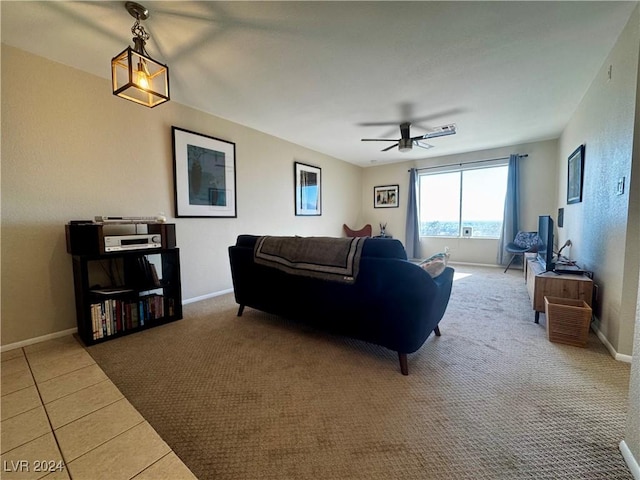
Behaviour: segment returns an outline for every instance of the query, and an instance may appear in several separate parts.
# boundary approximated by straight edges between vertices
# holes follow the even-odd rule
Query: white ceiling
[[[146,48],[152,57],[169,65],[172,100],[362,166],[486,149],[558,137],[619,36],[637,2],[592,1],[544,2],[456,2],[240,2],[181,1],[163,2],[140,0],[150,11],[150,18],[142,23],[151,35]],[[124,2],[1,2],[1,41],[101,77],[110,78],[110,59],[131,43],[133,19],[124,8]],[[361,138],[399,138],[399,122],[412,121],[412,137],[431,127],[455,122],[458,134],[429,140],[432,150],[414,148],[412,152],[379,151],[392,143],[360,142]]]

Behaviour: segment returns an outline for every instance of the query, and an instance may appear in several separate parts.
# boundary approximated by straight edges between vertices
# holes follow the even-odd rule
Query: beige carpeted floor
[[[593,333],[587,349],[551,343],[546,338],[544,314],[539,325],[535,324],[521,271],[459,266],[448,310],[440,325],[442,337],[430,337],[420,351],[409,356],[409,376],[400,375],[396,353],[362,342],[336,337],[248,308],[240,319],[236,317],[237,306],[231,294],[185,306],[184,320],[97,345],[87,349],[113,381],[185,463],[201,479],[632,479],[617,446],[624,436],[630,365],[615,361]]]

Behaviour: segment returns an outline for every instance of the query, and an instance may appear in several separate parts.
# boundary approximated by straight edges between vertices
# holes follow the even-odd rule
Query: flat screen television
[[[539,216],[538,229],[539,244],[538,249],[538,261],[546,271],[554,271],[555,266],[553,247],[554,243],[554,222],[550,215]]]

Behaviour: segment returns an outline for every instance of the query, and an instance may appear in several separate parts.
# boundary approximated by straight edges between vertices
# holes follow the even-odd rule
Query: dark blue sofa
[[[408,261],[401,241],[387,238],[366,238],[364,242],[358,275],[354,283],[348,284],[289,274],[254,262],[254,248],[259,237],[251,235],[239,235],[235,246],[228,247],[236,302],[239,304],[238,316],[242,315],[245,306],[307,323],[330,332],[348,336],[383,346],[398,352],[401,370],[404,375],[408,375],[407,354],[417,351],[431,334],[440,335],[438,324],[443,316],[448,303],[452,286],[454,270],[450,267],[434,279],[420,267]]]

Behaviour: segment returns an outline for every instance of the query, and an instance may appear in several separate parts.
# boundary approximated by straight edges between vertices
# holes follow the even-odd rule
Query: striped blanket
[[[257,240],[254,252],[254,261],[259,264],[275,268],[291,274],[305,276],[346,283],[352,283],[356,280],[365,237],[350,238],[314,237],[286,237],[262,236]]]

